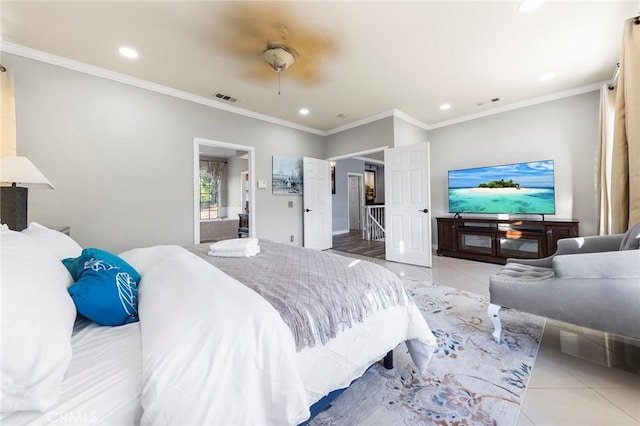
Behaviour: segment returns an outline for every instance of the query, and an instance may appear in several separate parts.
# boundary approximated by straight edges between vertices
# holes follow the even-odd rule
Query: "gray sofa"
[[[509,259],[501,271],[490,277],[490,305],[487,311],[494,325],[493,337],[500,343],[502,327],[499,313],[500,307],[507,307],[593,329],[640,340],[640,222],[633,226],[624,234],[563,239],[558,241],[558,250],[551,256],[540,259]]]

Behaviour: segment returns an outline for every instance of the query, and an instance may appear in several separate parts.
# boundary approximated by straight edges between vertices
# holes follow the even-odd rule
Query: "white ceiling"
[[[104,1],[1,1],[1,33],[3,45],[22,46],[102,68],[210,99],[216,91],[238,98],[234,106],[326,132],[396,109],[428,125],[433,126],[471,115],[562,93],[579,92],[611,78],[618,60],[624,20],[638,14],[639,1],[547,1],[534,11],[527,13],[518,12],[518,1],[362,1],[342,2],[299,1],[282,3],[303,27],[324,31],[337,40],[341,51],[320,62],[326,81],[315,86],[308,86],[282,72],[282,95],[277,95],[277,76],[263,84],[243,77],[246,65],[217,44],[215,32],[225,26],[224,18],[233,2],[152,1],[130,2]],[[140,55],[136,60],[125,59],[116,50],[123,44],[137,49]],[[537,77],[549,72],[555,73],[555,79],[540,82]],[[307,107],[312,112],[307,116],[298,115],[299,107]],[[438,107],[444,103],[452,104],[451,110],[441,111]]]

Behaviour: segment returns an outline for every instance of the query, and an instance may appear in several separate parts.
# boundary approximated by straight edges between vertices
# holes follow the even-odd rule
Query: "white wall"
[[[447,170],[538,160],[554,160],[556,193],[556,215],[545,217],[560,219],[575,218],[580,220],[580,235],[592,235],[596,234],[596,200],[595,177],[598,137],[598,118],[599,92],[595,91],[436,129],[428,131],[431,153],[431,194],[434,242],[437,237],[435,226],[435,216],[448,216],[447,181]]]
[[[326,152],[325,158],[335,157],[387,146],[393,146],[394,136],[394,117],[388,117],[367,124],[330,135],[326,137]]]
[[[428,141],[427,137],[428,135],[427,131],[398,117],[394,117],[393,125],[394,133],[394,139],[393,146],[397,147],[417,144],[418,143],[423,143]]]
[[[271,155],[324,158],[324,137],[246,117],[112,81],[5,53],[1,60],[13,75],[16,94],[18,155],[27,156],[55,186],[55,190],[32,189],[29,194],[29,219],[48,225],[71,225],[71,235],[84,247],[92,246],[114,251],[157,244],[192,244],[194,223],[193,198],[193,142],[195,137],[256,147],[256,180],[265,179],[271,189]],[[256,232],[259,237],[285,242],[293,233],[297,244],[302,240],[302,214],[301,197],[273,196],[270,190],[256,189]],[[287,208],[288,199],[294,199],[294,208]]]

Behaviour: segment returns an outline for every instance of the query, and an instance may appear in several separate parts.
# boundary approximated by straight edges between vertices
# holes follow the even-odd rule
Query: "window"
[[[221,194],[222,172],[226,162],[213,160],[200,160],[200,219],[202,220],[219,218]]]

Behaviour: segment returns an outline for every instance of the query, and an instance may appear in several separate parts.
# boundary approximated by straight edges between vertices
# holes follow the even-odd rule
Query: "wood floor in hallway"
[[[333,250],[341,251],[355,254],[383,259],[385,258],[385,241],[371,241],[362,239],[362,231],[350,231],[349,233],[341,234],[333,236]]]

